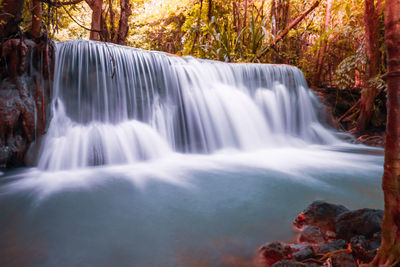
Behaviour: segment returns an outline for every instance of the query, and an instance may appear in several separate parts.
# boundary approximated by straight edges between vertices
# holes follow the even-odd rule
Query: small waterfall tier
[[[166,156],[170,153],[210,153],[223,149],[248,150],[295,144],[330,144],[338,142],[334,134],[319,122],[320,101],[308,87],[301,71],[294,66],[262,64],[232,64],[186,57],[182,58],[161,53],[90,41],[71,41],[56,43],[56,60],[53,89],[52,119],[41,147],[38,162],[39,169],[60,170],[112,164],[128,164]]]

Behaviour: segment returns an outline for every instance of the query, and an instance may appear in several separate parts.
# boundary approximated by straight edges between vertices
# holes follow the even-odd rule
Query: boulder
[[[332,255],[331,259],[332,261],[332,267],[357,267],[356,261],[354,259],[352,255],[345,253],[340,253]]]
[[[336,227],[335,226],[337,216],[345,212],[349,211],[345,206],[328,203],[323,201],[315,201],[309,205],[304,211],[300,213],[293,223],[297,227],[302,227],[306,225],[311,225],[319,227],[323,231],[335,231]]]
[[[313,226],[306,226],[301,233],[299,237],[299,241],[301,242],[305,242],[315,244],[320,244],[325,242],[324,236],[322,232],[319,227]]]
[[[356,236],[352,238],[350,242],[352,253],[354,257],[355,258],[364,263],[368,263],[368,262],[372,261],[377,251],[376,249],[371,249],[367,240],[364,236],[360,235],[361,236]]]
[[[345,241],[350,242],[351,238],[355,236],[363,235],[368,239],[372,238],[375,233],[381,232],[381,225],[384,212],[382,210],[368,209],[360,209],[358,210],[345,212],[341,214],[337,217],[336,224],[336,232],[337,238],[347,240]]]
[[[378,232],[373,235],[373,236],[369,241],[369,245],[370,249],[378,249],[381,245],[381,234],[383,233],[379,232]]]
[[[323,245],[317,249],[317,254],[324,254],[338,250],[347,248],[347,244],[344,240],[340,239],[341,240],[332,241]]]
[[[272,267],[307,267],[307,265],[303,263],[293,260],[282,260],[272,265]]]
[[[290,246],[284,243],[276,241],[269,243],[259,249],[259,252],[262,256],[263,260],[265,260],[266,264],[269,266],[283,259],[288,257],[292,252],[292,250]]]
[[[314,252],[311,246],[308,246],[308,247],[298,251],[292,254],[292,258],[298,261],[302,261],[306,259],[311,258],[315,256]]]

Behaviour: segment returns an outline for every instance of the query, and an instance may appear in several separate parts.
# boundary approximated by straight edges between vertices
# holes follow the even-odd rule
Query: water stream
[[[257,247],[270,240],[294,238],[289,222],[311,201],[321,199],[344,204],[351,208],[382,207],[380,187],[383,159],[381,150],[348,143],[340,138],[341,134],[322,123],[324,115],[320,101],[308,87],[301,71],[293,66],[260,64],[230,64],[187,57],[181,58],[160,53],[89,41],[57,42],[51,121],[46,135],[41,142],[35,167],[9,171],[0,175],[0,266],[248,266]]]

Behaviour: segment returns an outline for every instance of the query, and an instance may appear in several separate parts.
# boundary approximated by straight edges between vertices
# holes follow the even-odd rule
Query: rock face
[[[355,236],[363,235],[366,239],[371,239],[375,233],[381,232],[381,225],[384,212],[382,210],[368,209],[361,209],[359,210],[351,211],[343,213],[339,215],[336,221],[336,233],[337,237],[345,240],[350,243],[351,238]]]
[[[46,124],[47,110],[47,106],[50,96],[50,89],[52,77],[53,61],[53,45],[46,37],[35,41],[25,39],[22,35],[21,38],[9,39],[1,44],[0,71],[0,168],[23,165],[25,154],[29,146],[36,138],[44,133]]]

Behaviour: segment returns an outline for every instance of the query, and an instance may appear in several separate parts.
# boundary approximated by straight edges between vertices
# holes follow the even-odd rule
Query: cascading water
[[[348,208],[383,207],[380,188],[383,162],[381,150],[345,143],[336,138],[337,132],[325,128],[319,121],[318,111],[322,110],[317,97],[308,89],[301,71],[294,67],[282,65],[248,64],[234,64],[180,57],[90,41],[74,41],[56,44],[56,61],[52,104],[52,119],[41,145],[37,167],[5,171],[0,177],[0,266],[232,266],[226,259],[238,259],[238,264],[250,266],[255,249],[266,241],[293,239],[289,226],[294,217],[312,201],[318,199],[345,204]]]
[[[301,71],[292,66],[259,64],[231,64],[197,59],[189,57],[184,58],[119,46],[87,41],[72,41],[57,44],[53,102],[52,107],[53,117],[41,149],[38,165],[40,169],[55,170],[78,168],[87,166],[130,163],[164,156],[174,151],[188,153],[209,153],[222,149],[250,150],[290,144],[294,145],[303,143],[320,144],[330,144],[338,142],[333,133],[319,123],[317,113],[319,101],[309,89]]]

